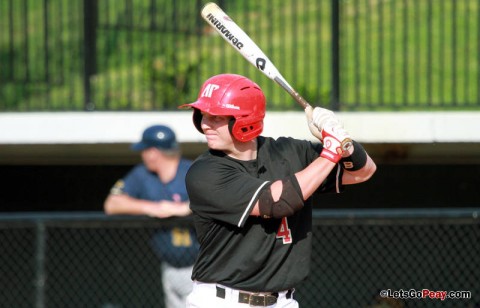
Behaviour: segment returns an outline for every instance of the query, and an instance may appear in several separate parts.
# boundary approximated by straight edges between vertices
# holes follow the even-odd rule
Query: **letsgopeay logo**
[[[222,34],[225,38],[231,42],[234,46],[240,50],[244,45],[241,41],[232,34],[225,26],[210,13],[207,16],[207,18]]]

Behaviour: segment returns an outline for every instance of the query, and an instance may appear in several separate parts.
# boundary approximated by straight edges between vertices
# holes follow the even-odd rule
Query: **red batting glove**
[[[323,143],[323,149],[320,156],[329,160],[335,163],[338,163],[342,157],[343,153],[348,150],[348,149],[351,144],[351,138],[347,131],[337,122],[327,122],[323,127],[322,131],[321,131]]]

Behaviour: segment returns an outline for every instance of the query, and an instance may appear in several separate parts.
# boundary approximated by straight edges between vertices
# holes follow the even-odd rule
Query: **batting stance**
[[[322,143],[315,144],[308,141],[284,137],[276,139],[261,136],[266,107],[266,99],[259,86],[243,76],[231,74],[221,74],[210,78],[203,84],[196,102],[179,107],[193,109],[193,125],[205,136],[209,150],[194,161],[186,176],[186,183],[200,247],[200,251],[192,272],[194,287],[187,300],[188,307],[242,307],[257,306],[280,307],[299,307],[294,295],[295,287],[306,278],[309,272],[312,240],[312,206],[311,197],[313,193],[341,192],[345,185],[361,183],[369,179],[376,170],[375,164],[359,143],[353,141],[353,146],[347,149],[341,148],[342,141],[351,138],[333,112],[319,107],[305,109],[310,130]]]

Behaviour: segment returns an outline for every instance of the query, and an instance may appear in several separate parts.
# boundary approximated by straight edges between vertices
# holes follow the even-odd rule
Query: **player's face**
[[[202,116],[201,127],[205,135],[209,149],[218,150],[229,152],[234,148],[234,142],[229,130],[228,126],[231,116],[220,116],[212,115],[206,112],[202,112]]]
[[[157,170],[156,169],[156,165],[158,154],[158,149],[152,147],[146,149],[141,152],[141,156],[144,163],[148,170],[153,171]]]

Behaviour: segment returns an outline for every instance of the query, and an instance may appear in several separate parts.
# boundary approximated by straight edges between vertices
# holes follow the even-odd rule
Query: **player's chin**
[[[208,148],[212,149],[213,150],[219,150],[221,151],[225,149],[225,146],[223,142],[219,142],[221,141],[217,138],[208,138],[208,136],[206,140],[207,142]]]
[[[207,142],[208,148],[209,148],[213,150],[222,150],[222,148],[219,144],[218,142],[212,140],[208,140],[207,138]]]
[[[217,142],[213,136],[205,135],[206,140],[208,147],[214,149],[213,146],[214,148],[217,144]]]

